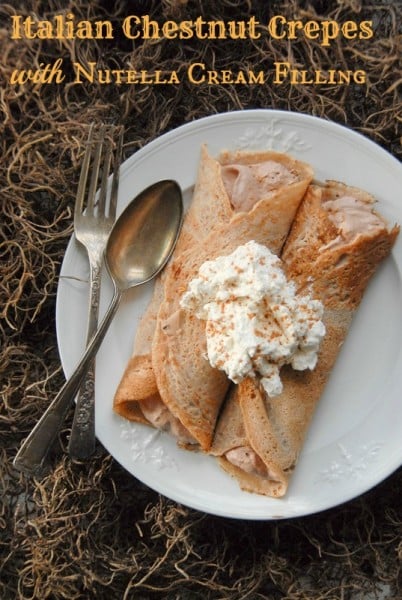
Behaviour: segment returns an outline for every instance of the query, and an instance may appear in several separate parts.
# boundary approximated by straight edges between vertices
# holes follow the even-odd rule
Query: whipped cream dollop
[[[188,289],[181,298],[181,306],[206,322],[207,358],[213,367],[223,370],[233,382],[238,383],[247,376],[257,377],[267,394],[272,397],[281,393],[280,367],[289,363],[295,370],[314,369],[320,343],[325,334],[325,327],[322,321],[323,304],[307,295],[297,295],[294,283],[287,280],[280,259],[263,245],[251,241],[239,247],[231,254],[206,262],[200,267],[198,276],[189,283]]]

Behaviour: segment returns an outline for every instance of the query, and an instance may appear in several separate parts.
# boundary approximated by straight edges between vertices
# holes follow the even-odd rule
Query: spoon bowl
[[[150,186],[140,193],[126,208],[116,222],[110,234],[105,252],[106,265],[111,278],[121,291],[144,283],[152,279],[165,265],[177,240],[183,213],[180,188],[177,183],[171,180],[164,180]]]
[[[104,317],[74,372],[56,396],[20,448],[13,462],[14,466],[31,474],[36,473],[42,466],[48,451],[63,423],[68,410],[106,333],[120,303],[123,293],[128,289],[149,281],[158,274],[165,265],[172,253],[179,234],[183,216],[183,207],[181,189],[174,180],[163,180],[150,186],[140,193],[124,210],[115,223],[109,237],[105,252],[105,262],[113,284],[114,291],[112,300]]]

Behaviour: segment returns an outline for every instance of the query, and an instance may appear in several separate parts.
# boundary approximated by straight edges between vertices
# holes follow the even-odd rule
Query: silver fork
[[[94,132],[94,124],[91,124],[79,181],[74,216],[74,231],[76,239],[86,248],[90,267],[90,294],[87,339],[88,344],[97,328],[98,320],[102,261],[105,247],[111,229],[115,221],[119,178],[119,170],[122,154],[123,128],[122,126],[116,144],[113,139],[113,130],[110,126],[102,125],[97,133]],[[95,361],[94,361],[79,391],[68,448],[71,458],[84,459],[93,453],[95,445]],[[109,173],[112,161],[113,150],[115,145],[113,172],[108,202],[107,203]],[[99,178],[100,182],[98,197],[97,193]]]

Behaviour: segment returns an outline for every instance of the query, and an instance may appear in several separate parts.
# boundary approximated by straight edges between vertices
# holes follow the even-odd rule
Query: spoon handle
[[[75,370],[56,396],[20,448],[13,462],[15,467],[34,475],[42,466],[46,457],[47,453],[55,439],[63,423],[69,408],[86,374],[88,369],[100,346],[120,303],[122,292],[115,287],[112,300],[104,317]]]

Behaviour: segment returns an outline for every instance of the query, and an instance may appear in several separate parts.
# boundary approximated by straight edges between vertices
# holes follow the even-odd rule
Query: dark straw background
[[[197,118],[234,109],[273,108],[309,113],[349,126],[401,158],[401,2],[350,0],[272,1],[209,0],[117,1],[12,0],[0,4],[1,117],[0,156],[1,213],[0,264],[1,313],[0,504],[0,599],[182,599],[393,600],[402,598],[401,570],[401,470],[364,495],[344,505],[310,517],[274,522],[246,522],[214,517],[187,508],[158,495],[127,474],[98,444],[94,458],[88,463],[72,463],[66,453],[72,410],[50,456],[50,470],[32,481],[14,471],[11,459],[63,382],[56,342],[55,301],[59,270],[72,229],[72,212],[89,121],[126,124],[125,158],[166,131]],[[328,49],[302,38],[296,41],[164,40],[132,42],[122,36],[113,40],[10,40],[10,14],[21,14],[50,19],[61,11],[74,13],[77,19],[109,19],[118,26],[127,14],[149,14],[156,19],[186,20],[202,15],[207,19],[242,20],[254,15],[264,24],[275,14],[304,19],[373,20],[376,35],[369,41],[333,42]],[[287,60],[300,67],[366,69],[368,84],[343,86],[202,85],[140,86],[81,84],[10,86],[10,72],[52,62],[61,56],[69,74],[71,61],[96,61],[102,66],[147,69],[184,69],[189,62],[203,62],[215,69],[271,69],[274,61]]]

